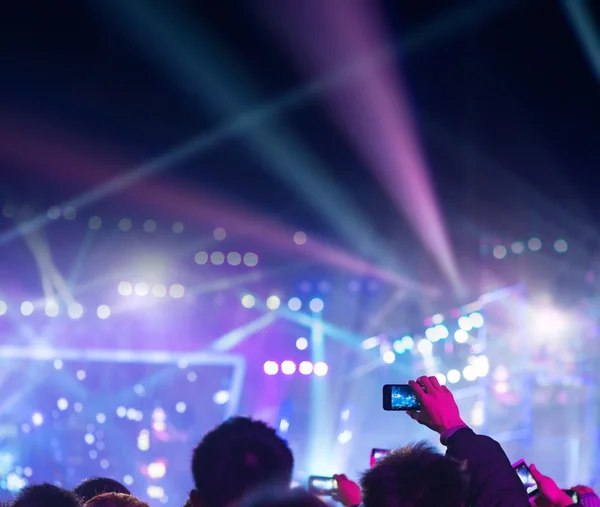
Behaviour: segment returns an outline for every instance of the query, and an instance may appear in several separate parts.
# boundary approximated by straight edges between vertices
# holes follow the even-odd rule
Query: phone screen
[[[380,460],[391,452],[390,450],[380,449],[372,449],[371,453],[370,466],[372,467]]]
[[[421,407],[416,395],[412,388],[409,385],[404,384],[400,385],[383,385],[383,408],[387,411],[397,411],[420,410]]]
[[[579,496],[576,491],[572,490],[562,490],[570,497],[574,504],[576,504],[580,502]]]
[[[337,481],[332,477],[310,476],[308,480],[308,491],[313,494],[319,496],[331,496],[334,491],[337,490]]]
[[[522,461],[513,466],[526,489],[529,496],[536,495],[538,487],[528,467],[525,462]]]

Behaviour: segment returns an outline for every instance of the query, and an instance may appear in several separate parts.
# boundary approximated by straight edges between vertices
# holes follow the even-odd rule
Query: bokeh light
[[[302,245],[306,243],[307,241],[307,235],[305,232],[299,231],[294,234],[293,238],[294,242],[298,245]]]
[[[298,350],[306,350],[308,346],[308,340],[304,337],[299,337],[296,341],[296,346]]]
[[[512,243],[511,248],[512,252],[518,255],[523,253],[525,251],[525,247],[524,243],[520,241],[517,241]]]
[[[266,303],[267,308],[271,310],[276,310],[278,309],[280,305],[280,301],[279,297],[275,296],[271,296],[267,298]]]
[[[229,265],[233,266],[237,266],[241,264],[242,262],[242,257],[240,253],[236,252],[231,252],[227,254],[227,261]]]
[[[249,294],[245,294],[247,295],[242,296],[241,300],[242,306],[249,309],[255,306],[256,301],[254,296]]]
[[[448,382],[453,384],[459,382],[461,378],[461,374],[458,370],[455,369],[449,370],[446,376]]]
[[[283,374],[290,375],[296,372],[296,366],[294,362],[289,360],[287,360],[282,362],[281,367],[281,371]]]
[[[257,266],[259,260],[257,255],[254,253],[249,252],[244,255],[243,260],[244,264],[249,267],[253,267]]]
[[[554,248],[557,253],[566,253],[568,250],[568,244],[566,240],[562,239],[557,239],[554,244]]]
[[[432,342],[427,339],[422,339],[418,342],[417,346],[417,350],[422,354],[429,354],[433,351],[433,346]]]
[[[97,316],[101,319],[106,319],[110,316],[111,312],[110,308],[106,305],[100,305],[97,309]]]
[[[264,364],[264,372],[268,375],[275,375],[277,374],[279,370],[279,366],[278,365],[275,361],[266,361]]]
[[[473,328],[478,329],[484,326],[484,320],[483,316],[479,313],[477,312],[473,312],[469,317],[469,319]]]
[[[311,310],[311,311],[317,313],[322,311],[324,307],[324,305],[323,301],[319,298],[315,298],[310,301],[309,306]]]
[[[135,286],[134,290],[136,295],[141,296],[145,296],[149,294],[150,289],[148,284],[144,282],[140,282],[135,284]]]
[[[195,254],[194,259],[195,263],[199,265],[203,265],[207,263],[209,259],[209,254],[204,251],[200,251]]]
[[[222,252],[216,251],[212,252],[210,256],[210,260],[213,265],[220,265],[224,264],[225,260],[225,256]]]
[[[304,375],[310,375],[313,371],[313,366],[311,362],[308,361],[304,361],[300,363],[299,368],[299,372]]]
[[[326,363],[322,362],[318,362],[314,364],[313,369],[314,374],[318,376],[325,376],[328,372],[328,366]]]
[[[493,255],[496,259],[500,260],[505,258],[507,254],[507,249],[505,246],[501,245],[496,245],[493,249]]]
[[[78,319],[82,317],[84,312],[84,310],[83,306],[79,303],[73,303],[68,306],[68,313],[70,318],[74,319]]]
[[[387,350],[382,354],[382,358],[385,363],[390,364],[394,362],[396,358],[396,354],[391,350]]]
[[[467,342],[469,338],[469,334],[463,329],[459,329],[455,331],[454,336],[454,340],[458,343],[465,343]]]
[[[542,249],[542,243],[540,239],[535,237],[531,238],[528,242],[528,247],[531,251],[536,252]]]
[[[120,282],[118,286],[118,291],[120,295],[127,296],[131,295],[133,292],[133,288],[131,283],[127,282]]]
[[[172,298],[176,299],[183,298],[185,294],[185,289],[183,285],[179,284],[172,284],[169,290],[169,294]]]
[[[31,315],[32,314],[34,310],[34,306],[31,302],[27,301],[24,301],[21,305],[21,307],[20,307],[22,315],[27,316]]]
[[[292,311],[297,311],[301,309],[302,303],[300,299],[296,297],[292,297],[288,302],[288,308]]]

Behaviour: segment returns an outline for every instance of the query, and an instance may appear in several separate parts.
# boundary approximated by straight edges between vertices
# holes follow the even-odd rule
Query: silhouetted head
[[[149,507],[148,504],[129,494],[117,493],[106,493],[98,495],[94,497],[85,503],[84,507]]]
[[[48,483],[30,486],[23,489],[18,495],[12,505],[14,507],[81,507],[82,502],[73,492]]]
[[[85,502],[86,502],[94,497],[104,493],[119,493],[129,495],[132,493],[123,485],[114,479],[99,477],[87,479],[80,483],[74,490],[75,494]]]
[[[194,451],[192,461],[192,472],[195,488],[190,497],[193,507],[227,507],[241,500],[247,495],[265,487],[276,489],[288,489],[291,481],[293,466],[293,456],[286,442],[277,435],[274,429],[262,422],[243,417],[235,417],[223,423],[205,435]]]

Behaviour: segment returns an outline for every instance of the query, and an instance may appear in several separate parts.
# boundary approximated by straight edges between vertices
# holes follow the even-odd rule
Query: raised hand
[[[346,507],[351,507],[358,506],[362,501],[360,486],[347,478],[345,474],[340,474],[333,477],[337,482],[337,490],[333,492],[332,497]]]

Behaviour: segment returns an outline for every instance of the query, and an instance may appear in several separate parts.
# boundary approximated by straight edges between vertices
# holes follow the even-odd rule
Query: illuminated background
[[[532,461],[566,487],[578,482],[592,484],[597,474],[598,264],[599,240],[595,152],[599,131],[597,14],[591,2],[428,2],[429,6],[399,6],[397,2],[345,1],[288,3],[271,0],[198,8],[194,2],[89,2],[85,6],[66,0],[62,8],[32,1],[12,6],[2,22],[9,50],[0,85],[0,166],[2,170],[0,233],[0,496],[7,497],[28,483],[49,479],[70,487],[89,475],[111,475],[154,504],[181,505],[191,486],[189,455],[202,434],[232,413],[249,414],[269,422],[290,442],[296,457],[295,480],[343,471],[353,478],[368,465],[371,448],[389,448],[433,435],[403,415],[381,411],[381,386],[429,373],[452,387],[468,424],[501,440],[511,459]]]

